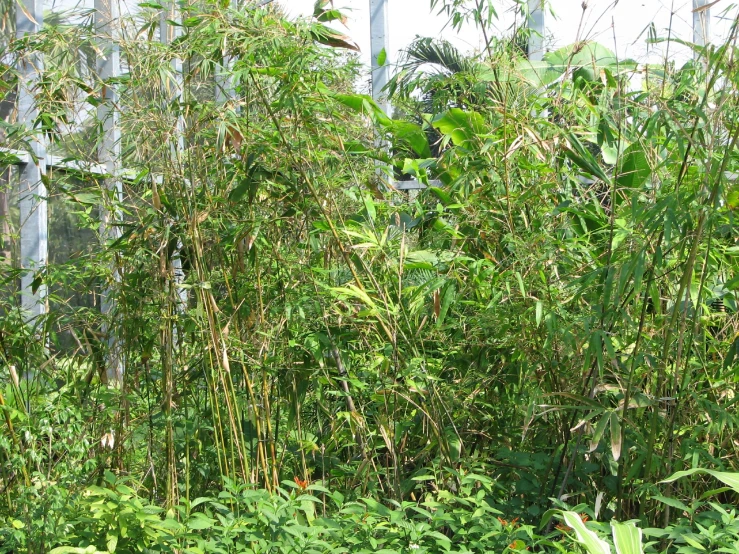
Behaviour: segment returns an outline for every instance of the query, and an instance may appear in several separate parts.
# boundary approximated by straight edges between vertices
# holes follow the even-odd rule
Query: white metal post
[[[383,93],[383,89],[389,81],[389,66],[388,62],[389,46],[389,17],[388,0],[370,0],[371,73],[372,97],[378,105],[387,115],[391,116],[391,105]],[[378,178],[387,184],[392,183],[392,167],[378,161],[376,165]],[[376,145],[388,149],[390,145],[378,137]]]
[[[528,0],[528,8],[529,12],[527,20],[527,25],[529,30],[528,47],[528,58],[532,61],[541,61],[543,57],[544,51],[545,23],[544,0]]]
[[[120,76],[120,57],[117,28],[119,20],[118,0],[95,0],[94,5],[95,10],[94,17],[96,30],[100,38],[100,49],[97,56],[97,74],[103,85],[104,97],[97,109],[97,116],[101,126],[101,135],[98,147],[98,161],[105,171],[105,185],[110,193],[110,200],[114,205],[112,211],[105,206],[101,206],[101,218],[100,235],[105,242],[117,240],[122,234],[118,223],[120,216],[115,207],[122,199],[122,183],[120,179],[121,155],[119,117],[116,104],[118,99],[116,85],[110,81]],[[109,352],[106,371],[108,383],[115,384],[123,381],[124,365],[120,355],[119,339],[111,334],[108,338]],[[102,292],[101,311],[105,314],[109,314],[115,306],[110,299],[110,291],[106,289]],[[114,264],[113,273],[115,281],[121,280],[118,268]]]
[[[382,90],[389,81],[389,66],[387,62],[389,51],[389,19],[388,0],[370,0],[370,24],[371,46],[371,70],[372,97],[389,116],[390,104],[382,94]],[[383,64],[378,63],[384,51],[385,59]]]
[[[118,177],[120,169],[120,139],[119,118],[116,106],[118,97],[116,86],[109,81],[120,76],[120,56],[116,29],[119,17],[117,5],[117,0],[95,0],[95,24],[97,31],[101,38],[100,51],[97,58],[97,70],[99,78],[103,82],[105,95],[104,100],[97,109],[97,116],[102,125],[102,139],[98,148],[98,159],[100,164],[105,167],[107,175],[114,178],[109,179],[109,185],[114,191],[115,200],[120,200],[122,194],[121,183]],[[112,225],[110,231],[113,231]]]
[[[236,88],[234,79],[232,73],[235,61],[231,56],[226,55],[227,44],[224,44],[224,48],[222,54],[222,63],[218,66],[215,80],[216,92],[216,102],[219,104],[225,104],[235,99],[236,95]],[[232,9],[239,10],[240,6],[239,0],[233,0],[231,3]]]
[[[160,18],[160,41],[164,44],[170,44],[179,37],[180,27],[176,25],[169,25],[168,20],[179,23],[181,16],[174,0],[165,3]],[[178,168],[182,168],[185,145],[184,138],[185,123],[183,117],[179,114],[177,123],[176,144],[172,147],[171,154],[172,163]],[[172,68],[174,76],[174,87],[171,102],[181,101],[183,90],[183,70],[182,61],[177,58],[172,61]],[[178,239],[176,250],[172,257],[172,268],[176,285],[183,284],[185,277],[181,256],[182,244]],[[177,293],[179,300],[178,310],[183,311],[187,305],[188,294],[186,289],[178,287]]]
[[[711,0],[693,0],[693,43],[699,46],[704,46],[710,43],[710,7],[714,2]],[[699,54],[695,51],[694,57],[698,58]]]
[[[18,61],[18,98],[17,102],[19,122],[24,123],[29,133],[28,141],[33,155],[29,162],[19,167],[19,204],[21,224],[20,233],[20,248],[21,266],[25,271],[21,278],[21,306],[29,321],[46,312],[46,288],[44,284],[34,284],[37,274],[46,267],[48,256],[48,224],[47,191],[41,177],[45,175],[46,151],[43,134],[34,131],[34,123],[38,116],[34,96],[34,90],[38,81],[38,75],[42,68],[42,58],[37,54],[29,52]],[[43,0],[18,0],[16,7],[16,31],[18,39],[39,32],[43,23]]]

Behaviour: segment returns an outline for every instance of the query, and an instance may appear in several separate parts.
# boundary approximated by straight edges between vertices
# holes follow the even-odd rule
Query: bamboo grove
[[[372,551],[477,551],[604,552],[574,512],[596,519],[636,520],[653,535],[646,552],[739,551],[739,531],[730,508],[737,500],[737,300],[739,265],[734,216],[739,205],[737,26],[724,44],[698,48],[687,64],[640,65],[590,41],[547,53],[541,63],[524,59],[525,29],[494,37],[485,2],[436,1],[434,7],[470,20],[490,37],[481,53],[464,54],[439,39],[418,39],[408,48],[387,89],[395,114],[385,114],[367,94],[354,43],[330,27],[344,16],[329,2],[318,0],[313,19],[290,21],[277,5],[237,7],[208,0],[181,1],[176,39],[158,41],[162,5],[145,2],[116,37],[125,71],[112,82],[99,78],[93,60],[102,39],[89,11],[50,17],[38,37],[5,41],[0,95],[11,102],[18,82],[12,61],[30,49],[45,57],[35,97],[40,112],[36,127],[59,157],[94,164],[103,126],[94,113],[109,86],[118,91],[124,196],[118,199],[101,179],[69,170],[49,172],[50,264],[38,277],[49,287],[48,313],[29,324],[19,308],[18,224],[13,206],[13,160],[3,158],[0,323],[0,486],[1,552],[208,551],[209,524],[227,541],[225,514],[279,513],[280,528],[300,525],[281,547],[254,537],[211,548],[213,552]],[[382,543],[377,530],[422,507],[433,524],[414,539],[408,528]],[[28,134],[9,113],[2,124],[1,141],[6,149],[27,149]],[[140,516],[142,538],[134,540],[124,515],[90,499],[109,496]],[[481,517],[497,536],[479,539],[468,527]],[[702,518],[716,523],[728,539],[694,530]],[[115,214],[120,233],[112,237],[99,226],[106,214]],[[120,380],[110,379],[107,367],[114,356],[126,366]],[[392,185],[412,179],[428,187],[410,194]],[[296,536],[324,542],[310,550],[295,547]],[[319,519],[334,513],[341,523],[316,531]],[[678,471],[720,471],[664,482]],[[363,516],[343,508],[350,501],[361,502]],[[108,297],[116,308],[104,316],[99,305]],[[309,509],[295,495],[312,493]],[[242,529],[262,529],[257,516]],[[8,34],[13,8],[3,11]],[[559,526],[550,509],[564,510]]]

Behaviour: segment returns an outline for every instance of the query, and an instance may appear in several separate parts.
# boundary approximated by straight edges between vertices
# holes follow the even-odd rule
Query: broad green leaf
[[[316,0],[314,4],[313,13],[313,17],[319,17],[323,13],[330,2],[330,0]]]
[[[611,525],[616,554],[643,554],[642,541],[642,530],[635,526],[634,522],[620,523],[612,520]]]
[[[444,135],[450,136],[454,145],[463,147],[471,145],[476,139],[477,135],[482,134],[485,129],[483,116],[473,111],[465,111],[458,108],[453,108],[435,117],[432,121],[432,125]]]
[[[423,158],[431,158],[431,152],[426,135],[420,126],[412,122],[390,119],[371,96],[359,94],[342,94],[334,93],[326,89],[321,89],[323,93],[334,98],[351,109],[370,117],[374,123],[386,129],[396,139],[407,143],[417,155]]]
[[[417,155],[423,158],[431,158],[431,152],[427,137],[423,130],[419,125],[409,122],[398,120],[390,120],[386,127],[395,138],[401,141],[407,142]]]
[[[695,549],[702,552],[706,552],[707,550],[701,543],[692,538],[688,536],[683,536],[683,539],[691,546]]]
[[[527,294],[526,293],[525,285],[521,276],[520,272],[516,272],[515,274],[519,287],[522,297],[526,298]]]
[[[449,448],[450,459],[455,462],[459,460],[462,452],[462,441],[454,427],[450,426],[445,429],[444,435],[445,433],[446,442]]]
[[[727,192],[726,197],[726,202],[729,207],[733,210],[739,208],[739,188],[734,187],[729,191]]]
[[[346,287],[335,287],[331,289],[334,293],[344,296],[357,299],[364,303],[365,306],[374,313],[378,313],[379,309],[377,305],[364,290],[359,289],[356,285],[349,285]]]
[[[543,56],[543,60],[563,72],[569,67],[570,69],[583,68],[577,74],[590,81],[600,81],[600,69],[617,64],[618,60],[612,51],[596,42],[579,42],[561,48],[555,51],[547,53]]]
[[[194,508],[202,503],[212,501],[213,499],[209,497],[198,497],[190,503],[190,509]]]
[[[109,553],[114,553],[116,550],[118,542],[118,535],[108,534],[107,537],[106,543],[107,549]]]
[[[82,192],[78,193],[69,194],[74,201],[84,205],[95,206],[100,204],[101,198],[99,194],[94,192]]]
[[[374,202],[370,194],[366,192],[362,197],[363,202],[368,216],[370,221],[374,221],[376,217],[376,210]]]
[[[566,524],[574,530],[578,541],[581,545],[585,547],[589,554],[611,554],[610,547],[606,541],[598,537],[596,533],[587,528],[585,524],[577,513],[569,511],[563,511],[562,513]]]
[[[450,194],[445,190],[439,187],[431,187],[427,190],[439,199],[439,200],[444,206],[448,205],[452,202],[452,198]]]
[[[386,126],[391,125],[391,120],[371,96],[359,94],[342,94],[332,92],[322,87],[322,92],[328,96],[332,97],[341,103],[353,110],[368,116],[376,123]]]
[[[339,20],[343,23],[348,19],[343,15],[340,10],[336,9],[330,9],[324,11],[317,16],[316,17],[317,20],[325,23],[337,20]]]
[[[564,67],[556,67],[545,61],[532,61],[525,59],[519,62],[515,69],[517,74],[530,83],[535,86],[545,86],[550,84],[557,80],[564,72]]]
[[[437,544],[442,544],[445,549],[449,548],[448,544],[450,543],[450,539],[448,537],[437,531],[426,531],[423,536],[434,538],[437,542]]]
[[[568,69],[573,71],[573,75],[589,81],[601,81],[602,76],[606,77],[609,86],[614,86],[614,74],[627,72],[634,69],[636,65],[632,60],[618,60],[613,52],[607,48],[595,42],[579,42],[564,47],[544,55],[541,62],[523,60],[516,65],[516,73],[535,86],[545,86],[551,84],[563,75]]]
[[[200,530],[207,529],[213,526],[216,521],[208,517],[201,513],[195,513],[187,522],[187,528],[194,530]]]
[[[187,28],[191,28],[195,27],[201,23],[202,19],[199,17],[191,17],[187,18],[182,21],[182,25]]]
[[[385,48],[383,48],[378,55],[377,62],[380,67],[385,65],[385,64],[387,60],[387,53]]]
[[[412,263],[419,263],[428,264],[431,266],[438,264],[439,258],[437,254],[428,250],[414,250],[416,251],[409,252],[406,256],[406,261]]]
[[[603,158],[604,162],[610,165],[615,165],[618,160],[618,148],[615,146],[605,145],[601,147],[601,151]]]
[[[643,149],[639,143],[634,143],[627,148],[622,155],[618,165],[618,172],[616,182],[619,187],[632,188],[637,188],[642,186],[650,176],[651,170],[646,156]]]

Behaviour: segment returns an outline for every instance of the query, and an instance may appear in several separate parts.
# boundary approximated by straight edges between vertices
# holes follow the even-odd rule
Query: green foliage
[[[47,539],[46,548],[53,554],[69,554],[117,552],[166,552],[183,551],[196,553],[223,552],[411,552],[443,553],[465,544],[464,552],[516,551],[536,542],[532,527],[509,524],[497,517],[498,512],[489,505],[487,498],[493,484],[483,477],[474,475],[462,476],[460,496],[442,492],[426,494],[423,501],[384,504],[368,497],[349,502],[339,492],[332,492],[317,484],[303,487],[287,481],[273,493],[231,483],[215,498],[202,497],[174,507],[167,512],[136,495],[123,481],[106,472],[104,486],[87,488],[73,501],[56,509],[68,518],[64,531]],[[14,537],[7,537],[2,552],[11,551],[22,543],[17,537],[27,535],[20,523],[15,523]]]
[[[39,126],[55,152],[84,168],[95,162],[102,123],[92,111],[116,87],[125,196],[113,195],[105,180],[81,171],[56,172],[47,180],[55,225],[74,230],[83,247],[63,256],[62,233],[52,234],[55,254],[33,286],[50,285],[50,312],[29,325],[19,309],[16,213],[3,213],[3,294],[0,298],[0,505],[3,551],[112,552],[413,551],[444,552],[660,552],[735,551],[736,433],[737,288],[739,281],[735,225],[739,83],[730,45],[701,49],[701,63],[647,69],[640,89],[630,83],[634,65],[592,42],[549,53],[541,65],[524,62],[506,39],[492,39],[473,57],[427,38],[415,42],[388,90],[397,109],[392,117],[354,87],[360,72],[349,41],[325,25],[343,18],[331,2],[317,2],[312,19],[290,22],[274,7],[239,10],[207,1],[185,3],[180,36],[166,44],[155,41],[162,6],[146,4],[119,43],[127,74],[105,83],[86,60],[101,39],[91,24],[54,22],[35,38],[12,43],[10,57],[30,47],[46,60],[37,94],[42,115]],[[458,27],[466,19],[486,31],[497,16],[491,2],[436,1]],[[1,145],[27,150],[28,131],[9,121]],[[428,188],[408,194],[387,177],[414,177]],[[712,480],[678,479],[702,471],[730,486],[716,491]],[[100,223],[118,217],[120,234],[99,233]],[[8,100],[15,78],[9,70],[0,92]],[[559,529],[546,518],[554,507],[563,511]],[[102,296],[117,307],[106,314],[98,309]],[[69,124],[79,113],[88,118],[71,133]],[[115,359],[126,362],[122,379],[115,378]]]
[[[705,473],[717,479],[738,493],[739,493],[739,475],[731,472],[723,472],[700,468],[691,469],[677,472],[663,481],[661,482],[669,483],[681,478],[691,476],[700,473]]]

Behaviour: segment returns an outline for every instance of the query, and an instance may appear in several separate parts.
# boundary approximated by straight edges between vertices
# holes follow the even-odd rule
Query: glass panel
[[[49,217],[49,310],[54,319],[56,336],[51,338],[55,349],[65,354],[74,354],[84,342],[84,335],[88,329],[96,329],[99,321],[99,282],[95,257],[99,249],[98,231],[99,219],[99,209],[94,201],[95,195],[89,193],[99,189],[94,179],[57,170],[49,173],[52,184],[48,207]]]
[[[57,12],[76,11],[88,9],[92,9],[94,5],[94,0],[44,0],[44,10],[47,11]]]
[[[75,12],[79,13],[80,11],[89,10],[94,8],[94,0],[44,0],[44,11],[52,11],[56,13],[67,12]],[[116,4],[121,15],[129,15],[137,13],[140,9],[138,3],[144,0],[117,0]]]
[[[18,189],[17,184],[18,168],[13,166],[0,167],[0,315],[5,304],[12,306],[13,300],[20,287],[20,279],[18,271],[20,264],[20,214],[18,204]]]

